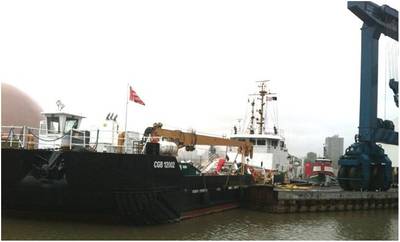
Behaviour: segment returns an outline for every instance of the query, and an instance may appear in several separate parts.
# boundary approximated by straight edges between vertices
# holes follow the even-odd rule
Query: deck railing
[[[144,138],[143,134],[136,132],[128,131],[126,135],[109,130],[82,130],[72,129],[67,132],[61,133],[51,133],[46,129],[42,129],[25,126],[1,126],[1,142],[2,148],[31,149],[52,149],[56,150],[61,149],[75,149],[80,147],[90,149],[99,152],[124,153],[143,153],[144,145],[145,143],[150,142],[149,137]]]

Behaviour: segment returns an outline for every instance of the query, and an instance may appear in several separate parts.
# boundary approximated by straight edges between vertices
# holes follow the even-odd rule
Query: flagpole
[[[126,153],[126,145],[127,129],[127,124],[128,110],[129,96],[130,92],[129,87],[129,82],[127,85],[128,93],[127,91],[126,106],[125,121],[125,140],[124,145],[125,151]]]

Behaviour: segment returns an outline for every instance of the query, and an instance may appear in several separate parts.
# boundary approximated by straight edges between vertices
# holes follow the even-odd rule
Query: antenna
[[[59,100],[57,100],[56,103],[58,110],[59,111],[61,111],[64,107],[65,109],[65,105]]]

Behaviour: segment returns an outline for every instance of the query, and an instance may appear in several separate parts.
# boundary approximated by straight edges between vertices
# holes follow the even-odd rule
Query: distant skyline
[[[120,127],[124,127],[127,86],[131,85],[146,105],[129,102],[128,129],[141,131],[155,122],[161,122],[170,127],[184,129],[192,128],[200,132],[218,135],[228,134],[239,118],[244,119],[248,95],[257,91],[257,81],[270,80],[268,89],[278,94],[277,104],[279,128],[284,130],[288,149],[291,154],[303,157],[310,151],[322,156],[325,138],[337,134],[344,139],[344,149],[353,143],[358,125],[360,69],[361,21],[347,9],[347,1],[151,1],[0,1],[0,81],[11,84],[30,95],[46,111],[56,111],[56,101],[60,99],[66,106],[66,111],[82,114],[88,118],[84,122],[85,128],[96,128],[100,126],[109,112],[117,113]],[[385,86],[385,80],[398,75],[393,66],[398,64],[398,43],[382,36],[380,41],[379,92],[379,115],[392,119],[398,116],[398,109],[394,106],[392,90]],[[373,1],[379,5],[386,4],[399,10],[399,1]],[[392,60],[392,65],[385,64],[385,56]]]

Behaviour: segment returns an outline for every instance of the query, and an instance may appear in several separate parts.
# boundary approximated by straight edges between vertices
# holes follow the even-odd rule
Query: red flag
[[[129,100],[132,101],[133,101],[140,104],[145,105],[145,104],[140,98],[137,94],[132,88],[130,85],[129,89],[130,87],[130,91]]]

